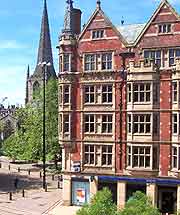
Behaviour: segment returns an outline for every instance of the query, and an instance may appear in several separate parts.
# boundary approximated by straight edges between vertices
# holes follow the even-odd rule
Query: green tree
[[[75,214],[80,215],[116,215],[117,213],[117,208],[115,204],[113,203],[112,199],[112,195],[109,189],[108,188],[104,188],[103,190],[97,192],[96,194],[91,200],[90,204],[85,205]]]
[[[43,92],[40,88],[34,95],[34,99],[32,103],[23,108],[17,109],[16,116],[18,120],[18,129],[11,137],[6,140],[4,144],[3,149],[7,156],[14,159],[33,160],[42,160],[42,139],[43,117]],[[60,148],[58,142],[58,91],[57,80],[52,79],[47,82],[46,89],[46,110],[45,114],[46,136],[46,153],[47,159],[52,159],[60,154]]]
[[[121,212],[120,210],[119,215],[140,215],[138,214],[145,215],[160,215],[160,214],[157,208],[153,207],[153,206],[149,197],[148,197],[143,193],[139,191],[138,191],[133,194],[133,195],[128,201],[125,206],[125,207]]]

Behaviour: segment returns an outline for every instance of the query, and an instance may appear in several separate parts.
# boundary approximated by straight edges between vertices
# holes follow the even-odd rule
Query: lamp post
[[[46,81],[47,67],[52,65],[51,64],[50,62],[46,63],[48,62],[43,62],[39,64],[42,66],[43,76],[43,188],[46,192],[47,191],[46,188],[47,190],[46,183],[46,146],[45,135],[46,137],[45,128],[45,113],[46,109],[45,108],[46,104],[45,95],[46,91],[45,90]]]

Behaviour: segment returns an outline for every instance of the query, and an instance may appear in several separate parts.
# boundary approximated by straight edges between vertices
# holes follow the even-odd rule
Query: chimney
[[[80,9],[73,8],[73,12],[72,17],[73,15],[72,22],[72,27],[73,29],[72,28],[73,33],[79,35],[81,31],[81,15],[82,13]]]

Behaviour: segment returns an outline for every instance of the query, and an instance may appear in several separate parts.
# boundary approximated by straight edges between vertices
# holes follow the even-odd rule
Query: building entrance
[[[161,213],[167,213],[172,214],[176,212],[177,208],[177,188],[175,187],[160,187],[159,185],[158,190],[158,208],[159,208]]]

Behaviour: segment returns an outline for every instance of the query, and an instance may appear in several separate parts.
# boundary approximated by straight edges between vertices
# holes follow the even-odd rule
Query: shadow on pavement
[[[42,187],[42,179],[40,178],[33,178],[28,176],[15,174],[16,173],[0,173],[0,192],[11,192],[20,190],[25,189],[23,190],[38,189]]]

